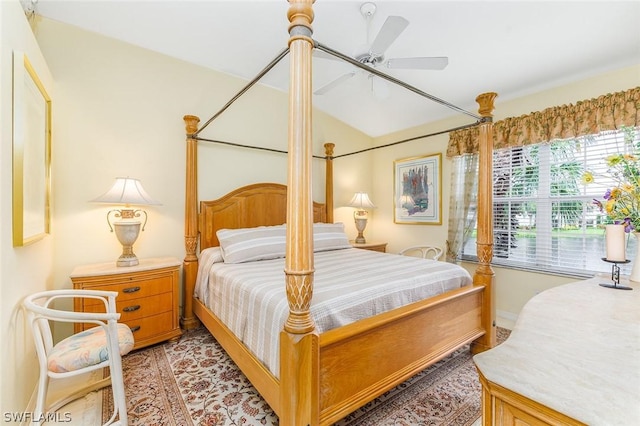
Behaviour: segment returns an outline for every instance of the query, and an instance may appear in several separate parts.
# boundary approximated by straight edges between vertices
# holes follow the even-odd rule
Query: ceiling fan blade
[[[351,73],[344,74],[332,81],[321,87],[314,92],[315,95],[321,95],[325,94],[341,84],[347,80],[355,76],[355,72],[349,72]]]
[[[389,59],[386,63],[386,67],[394,69],[413,69],[436,70],[443,70],[448,64],[448,57],[411,57],[409,58],[399,58]]]
[[[371,45],[370,53],[378,56],[382,55],[404,30],[409,25],[409,21],[402,17],[398,16],[388,16],[382,27]]]

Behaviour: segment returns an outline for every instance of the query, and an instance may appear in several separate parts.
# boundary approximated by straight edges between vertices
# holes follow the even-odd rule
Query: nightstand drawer
[[[116,309],[121,315],[119,322],[125,322],[142,317],[155,315],[164,312],[173,310],[173,298],[171,293],[167,292],[149,297],[122,301],[117,298]],[[84,305],[84,312],[97,312],[95,313],[105,312],[104,305],[100,304]]]
[[[118,303],[140,298],[143,298],[163,293],[171,293],[174,283],[172,277],[164,275],[152,279],[136,280],[133,279],[124,283],[116,284],[107,284],[103,283],[95,286],[85,286],[84,289],[114,291],[119,292],[116,300]],[[84,302],[85,309],[94,305],[105,306],[100,301],[93,299],[86,299]]]
[[[166,333],[167,328],[172,324],[172,311],[156,315],[123,322],[128,325],[133,333],[135,344],[135,348],[145,345],[145,341],[152,339],[157,336]]]

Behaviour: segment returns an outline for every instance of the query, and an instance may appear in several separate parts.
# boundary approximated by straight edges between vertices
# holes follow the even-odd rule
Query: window
[[[612,154],[634,152],[640,144],[639,131],[629,128],[579,138],[498,150],[494,152],[493,169],[494,197],[493,201],[494,221],[494,257],[492,264],[574,276],[587,276],[597,272],[611,272],[611,264],[601,260],[605,255],[604,225],[612,222],[595,204],[593,199],[602,200],[606,190],[616,183],[610,178],[603,177],[607,174],[606,157]],[[473,233],[463,246],[462,257],[468,259],[475,257],[477,234]],[[637,240],[631,236],[627,245],[627,258],[632,259],[636,250]],[[584,184],[582,178],[587,170],[599,176],[598,183]],[[623,274],[630,274],[631,265],[621,265]]]

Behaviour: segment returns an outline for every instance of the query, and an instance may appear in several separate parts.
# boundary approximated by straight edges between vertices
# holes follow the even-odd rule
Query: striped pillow
[[[314,252],[351,248],[348,238],[344,230],[344,223],[316,223],[313,225],[314,239]]]
[[[286,257],[286,225],[279,225],[275,226],[264,226],[252,228],[230,229],[219,229],[216,234],[220,243],[221,252],[225,263],[240,263],[252,261],[265,260]],[[351,248],[342,223],[315,223],[313,227],[314,237],[314,252]]]
[[[252,228],[230,229],[224,229],[218,230],[216,234],[220,243],[223,258],[225,263],[239,263],[285,257],[286,249],[286,225],[279,225],[275,226],[264,226]]]

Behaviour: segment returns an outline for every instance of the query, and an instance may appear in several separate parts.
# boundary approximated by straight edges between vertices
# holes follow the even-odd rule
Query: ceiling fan
[[[374,68],[383,67],[391,69],[410,69],[433,70],[443,70],[448,64],[448,57],[419,57],[397,58],[385,59],[385,52],[406,28],[409,24],[408,20],[400,16],[388,16],[386,20],[373,41],[368,47],[363,48],[364,52],[354,55],[354,59],[363,64]],[[357,74],[354,70],[342,75],[336,79],[317,89],[314,94],[321,95],[325,94]],[[366,2],[361,5],[360,12],[367,22],[367,32],[377,8],[375,4],[370,2]],[[335,59],[334,57],[319,51],[317,56],[322,58]],[[368,78],[372,79],[374,77],[371,73]]]

